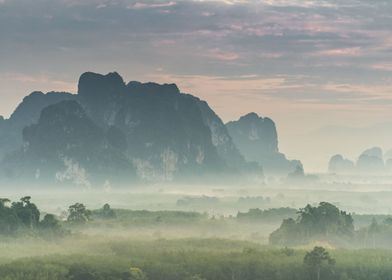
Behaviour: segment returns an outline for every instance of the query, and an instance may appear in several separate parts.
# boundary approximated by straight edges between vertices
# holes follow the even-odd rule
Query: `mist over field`
[[[391,97],[392,5],[389,1],[331,0],[298,1],[294,0],[152,0],[39,0],[0,0],[0,280],[363,280],[392,280],[392,118]]]

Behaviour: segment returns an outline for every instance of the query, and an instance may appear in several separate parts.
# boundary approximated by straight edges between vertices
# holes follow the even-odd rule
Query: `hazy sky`
[[[318,144],[321,148],[336,139],[325,139],[325,143],[307,143],[302,135],[326,126],[367,126],[392,121],[392,1],[368,0],[320,1],[314,0],[247,0],[194,1],[68,0],[0,0],[0,115],[8,116],[24,96],[34,90],[61,90],[75,92],[78,78],[83,71],[106,72],[117,71],[127,80],[175,82],[183,92],[191,93],[205,99],[226,122],[250,111],[272,117],[278,125],[282,150],[292,157],[305,157],[306,146]],[[342,143],[353,150],[348,152],[350,156],[357,150],[368,145],[392,145],[392,132],[375,143],[364,132],[359,146],[354,143]],[[341,151],[338,140],[337,146],[323,152],[324,157],[335,149]],[[317,162],[301,158],[310,164],[321,164],[320,156]]]

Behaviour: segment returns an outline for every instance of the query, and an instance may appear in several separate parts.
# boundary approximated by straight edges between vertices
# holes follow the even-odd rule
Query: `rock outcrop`
[[[74,95],[63,93],[34,93],[24,99],[10,119],[0,122],[0,130],[14,133],[13,139],[19,139],[4,155],[1,167],[8,178],[25,178],[29,180],[64,182],[86,186],[116,181],[127,182],[131,180],[168,181],[222,175],[232,175],[246,171],[262,174],[258,165],[246,162],[233,142],[226,127],[206,102],[191,95],[182,93],[175,84],[164,84],[132,82],[126,84],[119,74],[111,73],[104,75],[89,72],[81,75],[78,86],[78,94]],[[13,130],[4,129],[3,122],[18,123]]]
[[[356,166],[358,171],[364,173],[381,173],[385,172],[385,168],[382,149],[378,147],[374,147],[364,151],[359,157]]]
[[[229,122],[225,125],[228,129],[229,133],[237,147],[246,160],[256,162],[262,165],[265,174],[270,175],[286,175],[296,170],[298,166],[302,168],[302,164],[296,160],[288,160],[285,155],[279,152],[277,130],[274,122],[269,118],[260,117],[255,113],[249,113],[238,120]]]
[[[342,155],[338,154],[333,156],[332,156],[330,160],[328,165],[328,169],[329,173],[340,174],[352,174],[355,170],[355,166],[354,162],[348,159],[345,159]]]
[[[23,128],[37,122],[41,113],[42,109],[50,105],[60,102],[60,101],[72,99],[74,97],[70,93],[60,92],[50,92],[46,94],[39,92],[34,92],[25,97],[12,114],[8,120],[3,118],[0,122],[0,161],[8,154],[16,150],[21,147],[23,143],[22,132]]]
[[[342,155],[337,155],[333,156],[330,160],[328,169],[329,173],[340,174],[352,174],[369,175],[386,174],[392,165],[387,152],[386,155],[386,159],[384,162],[383,150],[379,147],[372,147],[362,152],[355,163],[349,159],[345,159]]]

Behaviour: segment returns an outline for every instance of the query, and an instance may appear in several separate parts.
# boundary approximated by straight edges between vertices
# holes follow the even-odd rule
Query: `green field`
[[[81,203],[70,205],[67,211],[60,211],[55,215],[48,215],[33,198],[24,197],[19,201],[0,200],[0,279],[19,280],[63,279],[84,280],[203,280],[254,280],[258,279],[273,280],[313,280],[328,279],[377,280],[392,279],[392,218],[388,215],[370,215],[350,214],[329,203],[323,203],[298,209],[289,207],[269,208],[253,208],[233,214],[216,214],[206,211],[195,211],[175,209],[154,211],[113,208],[108,204],[90,209]],[[194,199],[185,199],[181,203],[190,203],[207,209],[211,203],[217,203],[215,199],[203,196]],[[246,196],[237,202],[266,202],[265,198]],[[285,225],[289,222],[289,232]]]
[[[194,279],[209,279],[213,280],[240,279],[246,280],[263,279],[315,279],[310,270],[302,263],[307,249],[296,249],[274,248],[247,241],[238,241],[223,239],[162,239],[151,241],[147,241],[125,238],[113,238],[101,236],[80,236],[67,238],[54,242],[27,240],[20,242],[16,240],[3,241],[1,247],[2,252],[10,252],[5,257],[4,253],[0,267],[0,279],[26,280],[33,279],[51,280],[60,279],[76,279],[80,280],[99,279],[149,279],[153,280]],[[322,271],[320,279],[361,279],[365,280],[380,279],[391,279],[392,271],[392,252],[381,250],[337,250],[329,249],[331,256],[336,260],[336,264],[326,272]],[[132,275],[135,270],[140,270],[143,275]]]

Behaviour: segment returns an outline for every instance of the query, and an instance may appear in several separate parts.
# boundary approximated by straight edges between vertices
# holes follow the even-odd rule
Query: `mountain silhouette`
[[[234,122],[225,125],[219,117],[206,102],[189,94],[181,93],[175,84],[144,83],[133,81],[127,84],[119,74],[115,72],[105,75],[89,72],[80,75],[77,94],[58,92],[34,92],[24,99],[9,119],[0,119],[1,134],[0,143],[1,175],[8,180],[26,180],[30,182],[44,182],[91,186],[106,184],[124,184],[137,181],[169,181],[207,178],[211,177],[220,178],[250,173],[262,177],[262,165],[266,171],[279,170],[285,173],[292,171],[297,163],[289,161],[278,150],[276,129],[272,120],[251,114],[240,119],[239,124],[247,128],[249,137],[258,137],[257,141],[249,142],[249,148],[245,147],[241,141]],[[256,121],[256,127],[249,123]]]
[[[286,175],[296,170],[297,166],[302,168],[302,164],[296,160],[287,160],[284,154],[279,152],[278,143],[278,137],[275,123],[269,118],[260,117],[255,113],[253,112],[239,118],[240,120],[228,122],[226,125],[231,136],[234,142],[246,160],[256,162],[262,165],[266,174],[277,175]]]

